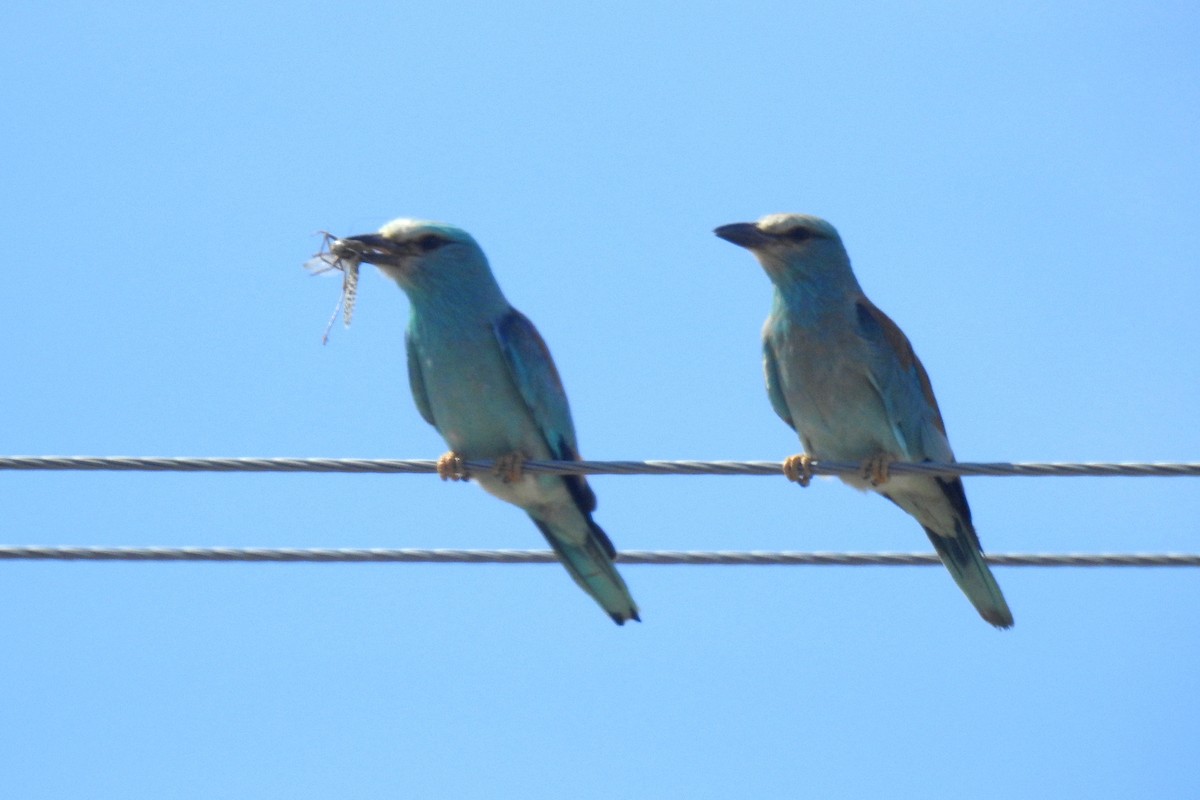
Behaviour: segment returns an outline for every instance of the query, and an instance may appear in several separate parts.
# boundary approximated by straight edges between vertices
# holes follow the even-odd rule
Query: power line
[[[539,564],[558,562],[552,551],[519,550],[171,547],[24,546],[0,546],[0,560],[183,561],[360,563],[365,562]],[[437,473],[437,461],[409,459],[235,458],[45,456],[0,457],[0,470],[54,471],[288,472],[301,473]],[[940,566],[936,553],[855,553],[778,551],[622,551],[615,561],[626,564],[689,565]],[[1200,477],[1200,463],[1134,462],[911,463],[895,462],[888,467],[892,474],[1053,477]],[[530,461],[521,466],[530,473],[613,475],[734,475],[781,476],[782,463],[770,461]],[[1200,567],[1200,554],[1116,554],[1012,554],[985,555],[990,564],[1000,566],[1073,567]],[[859,463],[812,461],[813,475],[859,475],[863,467]],[[493,469],[492,459],[463,461],[466,472],[484,472]]]
[[[0,456],[0,470],[55,471],[270,472],[325,473],[437,473],[436,460],[317,458],[240,458],[45,456]],[[888,467],[891,474],[1046,477],[1200,477],[1200,462],[1058,462],[982,463],[894,462]],[[782,464],[774,461],[529,461],[524,462],[522,469],[530,473],[612,475],[718,475],[781,476]],[[863,469],[860,463],[813,460],[811,472],[815,475],[859,475]],[[487,472],[493,468],[493,459],[464,460],[463,465],[468,472]]]
[[[545,564],[558,562],[557,556],[549,550],[405,549],[175,547],[0,546],[0,560],[175,561],[360,563],[367,562]],[[630,550],[619,552],[615,560],[621,564],[667,565],[778,566],[934,566],[942,564],[934,553],[853,553],[781,551],[654,551]],[[1200,567],[1200,554],[1034,554],[1008,553],[985,555],[988,564],[999,566],[1066,567]]]

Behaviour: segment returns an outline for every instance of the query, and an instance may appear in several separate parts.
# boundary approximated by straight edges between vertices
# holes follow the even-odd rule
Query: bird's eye
[[[447,243],[447,240],[435,235],[430,234],[419,238],[416,243],[419,249],[423,252],[431,252]]]
[[[790,240],[800,242],[808,240],[813,236],[812,232],[804,228],[795,228],[785,234],[785,237]]]

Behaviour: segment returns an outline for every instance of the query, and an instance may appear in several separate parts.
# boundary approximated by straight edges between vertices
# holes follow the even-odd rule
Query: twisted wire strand
[[[98,457],[92,456],[0,456],[0,470],[54,471],[269,472],[324,473],[437,473],[436,460],[410,459],[282,458]],[[973,476],[1070,477],[1200,477],[1200,462],[1059,462],[983,463],[895,462],[889,465],[889,473]],[[782,463],[773,461],[545,461],[529,460],[521,468],[530,473],[608,475],[734,475],[777,476],[782,473]],[[813,460],[812,474],[835,476],[861,474],[861,463]],[[463,461],[468,474],[491,471],[495,463],[490,459]]]
[[[522,550],[289,548],[31,546],[0,546],[0,560],[188,561],[273,562],[556,563],[553,551]],[[355,473],[437,473],[437,461],[411,459],[233,458],[40,456],[0,457],[0,470]],[[933,566],[941,563],[935,554],[735,551],[624,551],[617,555],[617,563],[665,565],[830,565],[853,566]],[[891,473],[978,476],[1023,476],[1160,477],[1200,476],[1200,463],[1067,463],[933,463],[891,463]],[[528,461],[522,467],[530,473],[612,475],[781,475],[782,464],[771,461]],[[987,561],[996,566],[1143,567],[1200,567],[1200,554],[1013,554],[988,554]],[[814,475],[858,475],[862,468],[859,463],[812,461]],[[488,459],[463,462],[468,473],[492,470],[494,461]]]
[[[190,547],[5,546],[0,546],[0,560],[170,561],[357,563],[365,562],[542,564],[557,563],[557,556],[550,550],[290,548]],[[942,564],[934,553],[753,551],[653,551],[631,550],[619,552],[615,561],[622,564],[663,565],[782,566],[934,566]],[[1200,567],[1200,554],[1135,554],[1101,553],[1039,554],[1005,553],[984,556],[989,564],[996,566],[1057,567]]]

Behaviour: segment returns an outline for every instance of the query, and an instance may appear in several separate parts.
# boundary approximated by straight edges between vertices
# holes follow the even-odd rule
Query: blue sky
[[[1200,247],[1200,16],[1190,4],[610,4],[602,5],[349,3],[333,4],[8,4],[2,9],[0,219],[8,249],[0,451],[10,454],[435,457],[445,449],[410,401],[401,344],[408,303],[391,282],[365,270],[354,325],[319,343],[339,285],[301,272],[323,229],[354,235],[400,215],[444,219],[476,235],[511,301],[538,323],[562,370],[587,458],[782,459],[800,446],[771,410],[761,383],[759,335],[770,284],[749,255],[713,237],[712,227],[780,211],[815,212],[838,225],[866,292],[906,330],[930,373],[958,456],[965,460],[1195,460],[1200,457],[1197,251]],[[623,567],[646,622],[617,629],[553,566],[91,564],[0,563],[1,796],[38,798],[382,797],[1196,796],[1198,575],[1191,570],[996,569],[1017,624],[1004,634],[981,622],[941,569]],[[473,487],[417,476],[10,473],[0,476],[5,543],[407,547],[542,547],[525,516]],[[886,503],[825,479],[802,491],[781,478],[595,477],[600,523],[624,549],[927,550],[920,527]],[[1196,551],[1200,496],[1192,479],[973,479],[966,484],[984,547],[993,551]]]

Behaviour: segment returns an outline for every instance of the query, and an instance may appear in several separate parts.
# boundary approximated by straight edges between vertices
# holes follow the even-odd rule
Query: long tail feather
[[[1015,623],[1000,589],[983,557],[983,553],[972,529],[969,536],[945,537],[926,527],[926,532],[939,556],[956,583],[985,620],[998,628],[1009,628]]]
[[[985,560],[960,479],[935,478],[917,489],[910,484],[909,490],[888,492],[883,495],[901,507],[921,523],[939,556],[958,586],[985,620],[998,628],[1009,628],[1015,623],[1004,597]]]
[[[551,524],[531,516],[571,576],[609,615],[618,625],[622,625],[628,620],[640,621],[637,608],[624,581],[618,572],[610,556],[612,546],[606,534],[588,516],[583,517],[589,528],[582,546],[571,543],[581,537],[558,532]]]

